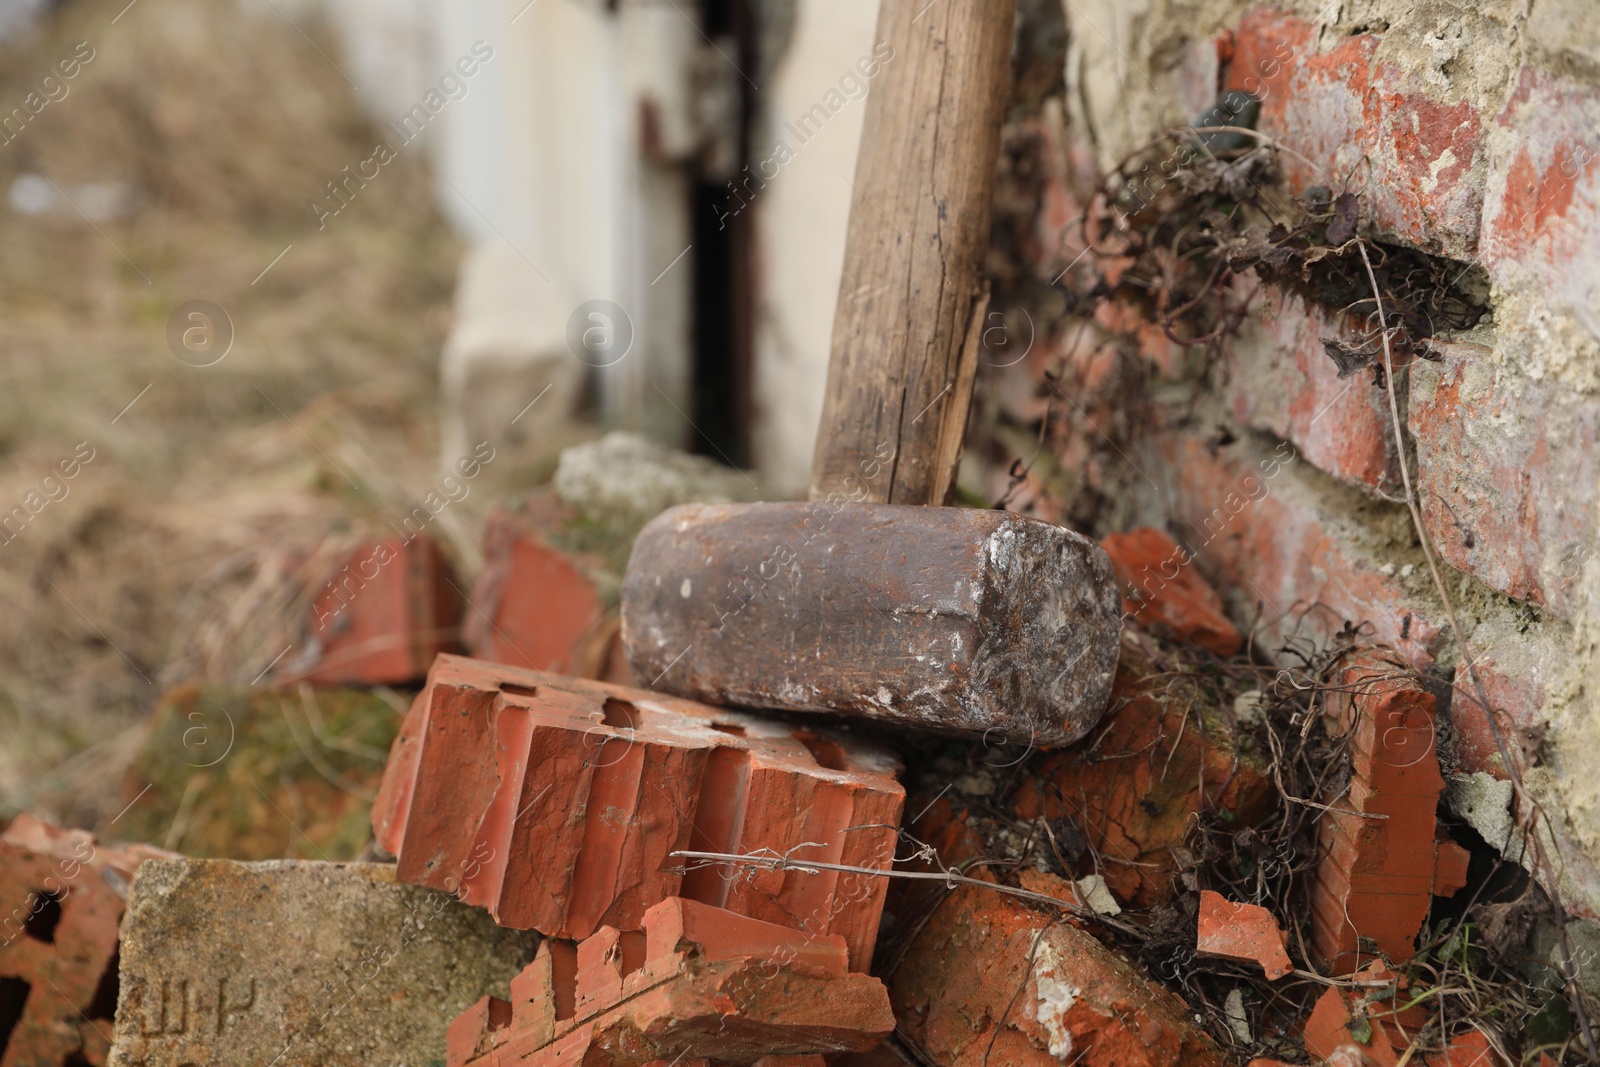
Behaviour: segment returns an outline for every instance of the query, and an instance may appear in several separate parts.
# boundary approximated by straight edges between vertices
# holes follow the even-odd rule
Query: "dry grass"
[[[270,5],[248,15],[235,4],[179,0],[137,4],[112,24],[123,4],[78,1],[0,62],[0,98],[8,109],[81,40],[96,49],[66,98],[47,106],[0,155],[0,191],[20,173],[40,173],[58,183],[132,181],[138,210],[120,221],[4,216],[0,248],[0,512],[20,504],[83,441],[95,458],[0,554],[0,818],[22,808],[86,826],[115,813],[117,778],[161,689],[188,677],[247,684],[280,647],[272,644],[297,622],[306,591],[281,579],[405,510],[426,491],[434,473],[433,388],[459,248],[433,210],[425,168],[414,151],[400,157],[321,233],[307,202],[347,165],[367,157],[379,135],[360,113],[346,83]],[[185,365],[167,349],[166,324],[175,307],[194,298],[215,302],[231,315],[237,337],[226,359],[206,369]],[[473,544],[472,502],[453,532]],[[313,26],[302,24],[326,53],[338,54]],[[291,250],[259,281],[262,270],[290,243]]]

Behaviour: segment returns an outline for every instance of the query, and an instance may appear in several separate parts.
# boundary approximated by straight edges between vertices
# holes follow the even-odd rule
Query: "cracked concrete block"
[[[641,525],[668,508],[687,503],[727,503],[760,499],[760,489],[747,475],[706,458],[673,450],[632,432],[614,431],[600,440],[563,450],[552,484],[557,495],[569,505],[596,519]]]
[[[436,1063],[444,1059],[446,1032],[451,1020],[486,993],[500,993],[531,956],[538,938],[497,927],[483,914],[438,892],[397,883],[391,865],[277,861],[259,863],[175,859],[146,862],[135,879],[123,928],[120,993],[111,1063],[117,1067],[180,1067],[187,1064],[317,1064],[332,1067]]]

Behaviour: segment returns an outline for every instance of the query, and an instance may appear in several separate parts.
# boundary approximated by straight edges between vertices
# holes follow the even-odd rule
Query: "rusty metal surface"
[[[688,505],[668,510],[649,524],[637,539],[623,588],[623,641],[636,678],[653,688],[713,703],[759,708],[848,713],[938,730],[1046,745],[1067,743],[1086,734],[1105,711],[1119,652],[1119,595],[1108,559],[1096,544],[1066,529],[1005,512],[873,504],[768,503],[737,505]]]

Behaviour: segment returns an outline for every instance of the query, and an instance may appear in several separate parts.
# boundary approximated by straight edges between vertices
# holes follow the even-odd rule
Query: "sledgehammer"
[[[1048,523],[997,511],[940,507],[951,492],[961,452],[987,299],[980,292],[1003,110],[1008,94],[1015,0],[882,0],[877,39],[893,48],[867,101],[821,424],[813,458],[810,503],[684,506],[652,520],[637,539],[622,588],[623,643],[636,678],[658,689],[714,703],[758,708],[859,714],[938,730],[1047,745],[1074,741],[1094,726],[1106,707],[1118,656],[1120,600],[1108,559],[1095,543]]]

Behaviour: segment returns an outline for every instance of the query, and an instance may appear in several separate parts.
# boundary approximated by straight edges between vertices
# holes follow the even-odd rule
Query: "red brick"
[[[1330,1066],[1347,1064],[1351,1067],[1396,1067],[1413,1034],[1427,1021],[1424,1011],[1415,1005],[1399,1009],[1397,1002],[1404,1003],[1407,997],[1395,995],[1384,996],[1385,986],[1352,989],[1329,988],[1318,1000],[1305,1024],[1304,1037],[1307,1054],[1327,1060]],[[1397,992],[1405,989],[1405,983],[1380,963],[1373,963],[1361,970],[1356,977],[1367,982],[1393,982]],[[1352,1032],[1351,1022],[1365,1022]]]
[[[912,1059],[891,1042],[886,1041],[873,1049],[862,1053],[846,1053],[828,1058],[829,1067],[917,1067],[917,1061]]]
[[[1532,381],[1497,361],[1491,349],[1469,344],[1436,345],[1445,356],[1442,366],[1419,365],[1413,368],[1408,422],[1416,440],[1419,493],[1429,534],[1443,559],[1505,595],[1544,606],[1563,618],[1572,618],[1576,581],[1593,550],[1595,501],[1600,495],[1600,405],[1559,384]]]
[[[501,507],[492,513],[485,528],[482,569],[471,599],[476,610],[468,614],[463,627],[465,643],[475,657],[519,667],[586,677],[604,677],[610,665],[610,650],[619,628],[617,613],[605,606],[595,580],[603,565],[596,557],[564,551],[551,543],[549,534],[572,519],[572,511],[553,497],[535,495],[513,510]]]
[[[86,832],[60,830],[23,814],[0,837],[0,941],[0,982],[26,984],[6,991],[7,998],[21,993],[20,1015],[9,1030],[0,1030],[0,1044],[7,1067],[42,1067],[82,1062],[105,1063],[103,1053],[109,1047],[117,993],[116,955],[119,925],[132,876],[143,859],[166,854],[146,846],[108,847],[97,844]]]
[[[1045,755],[1018,789],[1012,804],[1019,819],[1068,818],[1082,830],[1090,847],[1107,863],[1102,872],[1112,893],[1122,902],[1148,907],[1171,897],[1178,861],[1173,851],[1183,843],[1201,806],[1230,811],[1240,825],[1248,825],[1270,808],[1273,786],[1258,755],[1235,750],[1228,720],[1220,710],[1155,670],[1137,635],[1129,631],[1124,638],[1111,706],[1093,743]],[[1197,786],[1203,782],[1208,793],[1203,799]]]
[[[399,685],[424,677],[435,655],[458,647],[463,605],[457,579],[435,543],[424,536],[398,538],[359,547],[321,587],[312,604],[308,626],[315,661],[302,675],[315,684]]]
[[[1433,881],[1433,895],[1448,898],[1467,886],[1471,853],[1454,842],[1446,839],[1436,842]]]
[[[849,971],[845,941],[839,936],[814,936],[680,898],[670,898],[650,908],[643,917],[643,933],[630,935],[605,926],[576,946],[577,970],[565,976],[554,962],[557,942],[545,941],[533,963],[513,983],[510,1003],[486,998],[462,1015],[450,1029],[446,1060],[451,1067],[518,1063],[541,1067],[581,1062],[590,1067],[626,1067],[657,1062],[761,1062],[777,1067],[815,1067],[819,1053],[870,1050],[895,1027],[886,989],[878,979]],[[629,936],[642,939],[630,953]]]
[[[1512,148],[1491,160],[1482,241],[1483,261],[1493,280],[1505,289],[1537,290],[1542,303],[1586,323],[1593,332],[1593,309],[1600,304],[1600,271],[1596,270],[1592,252],[1600,238],[1600,96],[1595,89],[1525,66],[1518,73],[1515,89],[1494,123],[1511,137]],[[1530,344],[1549,344],[1548,326],[1535,308],[1523,319],[1508,319],[1497,324],[1528,335]]]
[[[1271,656],[1287,640],[1312,640],[1323,646],[1347,624],[1367,624],[1371,642],[1397,648],[1419,669],[1431,663],[1441,629],[1433,608],[1379,568],[1395,563],[1396,549],[1387,537],[1359,522],[1358,502],[1337,498],[1299,462],[1294,447],[1284,442],[1271,452],[1243,440],[1213,450],[1197,436],[1172,436],[1160,440],[1161,455],[1175,484],[1171,505],[1174,518],[1194,538],[1187,545],[1236,608],[1235,614],[1253,616],[1262,605],[1256,644]]]
[[[1258,963],[1269,980],[1276,980],[1292,972],[1293,967],[1286,950],[1286,935],[1268,910],[1257,905],[1229,901],[1216,892],[1206,890],[1201,893],[1198,927],[1197,950],[1201,955]]]
[[[397,855],[400,880],[460,892],[466,902],[486,907],[505,925],[558,937],[587,937],[603,926],[636,931],[648,907],[678,895],[809,933],[843,935],[859,971],[869,963],[887,887],[885,878],[832,872],[722,870],[711,865],[681,876],[674,849],[742,853],[768,849],[803,859],[880,869],[890,866],[904,794],[894,776],[899,767],[888,754],[840,735],[788,725],[640,690],[441,655],[393,748],[372,820],[380,845]]]
[[[1570,633],[1558,625],[1531,625],[1523,618],[1490,619],[1476,627],[1469,644],[1478,676],[1482,681],[1501,735],[1513,759],[1520,761],[1522,732],[1543,721],[1547,682],[1557,681],[1570,656]],[[1489,720],[1466,665],[1460,665],[1456,671],[1451,706],[1454,752],[1459,769],[1466,772],[1482,771],[1503,779],[1509,778],[1490,729]]]
[[[1247,276],[1237,283],[1241,300],[1249,290],[1261,289],[1255,308],[1227,348],[1229,356],[1227,399],[1233,416],[1246,425],[1292,441],[1304,460],[1347,483],[1397,494],[1402,490],[1386,393],[1375,387],[1372,373],[1360,372],[1343,379],[1321,343],[1323,338],[1352,338],[1349,316],[1333,314]]]
[[[945,897],[922,925],[892,977],[890,991],[901,1034],[933,1062],[956,1067],[977,1067],[984,1063],[1028,1067],[1073,1063],[1085,1067],[1219,1067],[1227,1060],[1213,1042],[1190,1023],[1184,1004],[1085,932],[1046,911],[980,888],[961,888]]]
[[[1335,186],[1345,175],[1359,175],[1376,225],[1383,232],[1426,250],[1468,260],[1476,248],[1484,205],[1483,124],[1472,101],[1435,98],[1393,64],[1376,57],[1382,37],[1368,32],[1339,38],[1325,51],[1319,44],[1319,27],[1308,19],[1263,6],[1245,15],[1234,34],[1231,59],[1223,66],[1223,89],[1246,89],[1263,98],[1258,129],[1292,147],[1304,160],[1285,152],[1279,159],[1290,189],[1297,193],[1313,185]]]
[[[1443,1051],[1424,1055],[1423,1060],[1427,1067],[1504,1067],[1506,1061],[1494,1051],[1488,1040],[1481,1032],[1474,1030],[1451,1039]]]
[[[1183,550],[1162,531],[1147,527],[1110,535],[1101,541],[1123,590],[1123,613],[1146,631],[1202,646],[1222,656],[1232,656],[1242,648],[1242,637],[1225,615],[1221,598],[1192,567],[1178,565]]]
[[[1373,954],[1357,942],[1366,938],[1394,964],[1406,962],[1414,954],[1416,937],[1432,903],[1435,860],[1436,807],[1444,786],[1438,765],[1434,696],[1408,678],[1407,668],[1370,654],[1350,664],[1341,678],[1347,696],[1335,711],[1350,734],[1352,769],[1348,795],[1336,801],[1319,823],[1319,847],[1323,850],[1312,900],[1312,949],[1321,966],[1335,974],[1351,973]]]
[[[1095,304],[1093,322],[1108,334],[1125,338],[1133,349],[1162,379],[1177,380],[1183,377],[1187,362],[1187,349],[1171,339],[1162,327],[1149,321],[1144,312],[1118,299],[1108,299]],[[1101,386],[1113,362],[1103,354],[1090,369],[1095,376],[1103,380],[1091,384]],[[1095,262],[1113,285],[1117,271],[1107,266],[1104,258]]]

